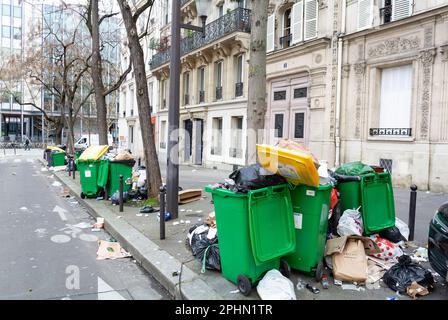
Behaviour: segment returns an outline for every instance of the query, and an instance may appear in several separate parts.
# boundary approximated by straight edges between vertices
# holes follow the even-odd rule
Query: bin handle
[[[265,190],[256,190],[249,193],[249,201],[252,198],[259,198],[267,195],[267,191]]]
[[[272,192],[275,193],[280,193],[284,191],[285,190],[285,186],[284,185],[281,185],[277,186],[273,186],[272,188]]]

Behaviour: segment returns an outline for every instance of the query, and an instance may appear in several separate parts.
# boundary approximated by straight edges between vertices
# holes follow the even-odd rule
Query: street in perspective
[[[0,243],[0,300],[80,300],[223,301],[221,314],[271,315],[275,309],[260,300],[403,300],[448,300],[448,0],[427,1],[405,0],[140,0],[136,1],[70,0],[0,0]],[[193,307],[181,304],[171,314],[208,316],[219,313],[209,306]],[[240,310],[239,304],[255,307]]]

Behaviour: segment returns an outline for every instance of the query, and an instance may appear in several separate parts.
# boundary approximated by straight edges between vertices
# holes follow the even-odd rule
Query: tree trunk
[[[61,136],[63,128],[63,121],[59,121],[55,122],[55,143],[56,145],[60,145],[62,144],[62,140]]]
[[[137,101],[142,138],[145,160],[149,193],[151,197],[156,197],[162,184],[160,169],[156,150],[154,133],[151,119],[150,104],[145,66],[144,55],[139,39],[136,23],[133,18],[131,9],[127,1],[118,0],[127,34],[128,44],[130,51],[130,58],[132,62],[135,75],[135,81],[136,85]]]
[[[105,89],[102,77],[102,59],[100,51],[100,42],[99,17],[98,0],[91,0],[92,7],[91,12],[91,26],[92,48],[92,70],[91,74],[95,91],[95,98],[97,113],[97,120],[99,139],[99,145],[108,145],[107,111],[106,100],[104,95]]]
[[[265,123],[265,116],[267,108],[266,97],[266,46],[267,20],[269,0],[250,0],[251,12],[250,56],[248,82],[247,132],[246,162],[248,165],[256,163],[257,156],[256,151],[256,144],[262,143],[263,137],[263,131]]]

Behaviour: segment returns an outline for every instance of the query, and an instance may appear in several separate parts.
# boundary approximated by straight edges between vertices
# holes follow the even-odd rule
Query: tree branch
[[[146,10],[153,5],[154,1],[155,0],[147,0],[141,7],[137,9],[132,17],[135,22],[136,22],[142,13]]]
[[[132,68],[132,61],[130,60],[128,68],[127,68],[119,78],[116,83],[103,93],[104,96],[106,96],[113,92],[113,91],[117,90],[126,79],[128,74],[131,72]]]

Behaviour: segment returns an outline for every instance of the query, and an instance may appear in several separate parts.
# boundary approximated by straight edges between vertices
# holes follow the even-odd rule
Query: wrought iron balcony
[[[380,9],[380,13],[381,23],[383,24],[388,23],[392,21],[392,5],[388,5]]]
[[[205,91],[199,91],[199,103],[201,103],[205,102]]]
[[[243,96],[243,92],[244,84],[241,82],[235,84],[235,97],[239,97]]]
[[[250,33],[251,22],[250,19],[250,10],[243,8],[237,8],[205,26],[205,37],[203,37],[202,33],[194,31],[188,37],[181,39],[181,56],[186,54],[211,43],[225,36],[235,32],[241,32]],[[153,56],[151,63],[151,68],[152,70],[166,63],[170,60],[170,48],[167,48],[165,51],[159,52]]]
[[[412,136],[412,128],[371,128],[370,131],[370,136],[384,136],[382,135],[391,136]]]
[[[184,105],[189,105],[189,96],[190,95],[186,94],[184,96]]]
[[[216,100],[221,100],[222,98],[222,87],[216,87]]]
[[[292,38],[292,34],[290,34],[279,38],[280,42],[280,45],[283,47],[281,48],[286,48],[290,47],[291,42]]]

